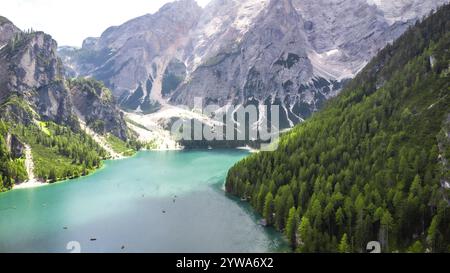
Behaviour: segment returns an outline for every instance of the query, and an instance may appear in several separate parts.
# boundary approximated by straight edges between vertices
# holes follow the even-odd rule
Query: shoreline
[[[45,186],[50,184],[51,183],[41,182],[40,182],[36,180],[31,180],[33,181],[29,181],[18,184],[15,184],[11,190],[26,189],[35,188]]]
[[[64,183],[76,179],[80,178],[87,177],[94,174],[105,167],[102,163],[102,166],[94,170],[87,175],[71,178],[69,178],[51,183],[47,182],[42,182],[38,180],[34,179],[30,181],[19,183],[21,184],[16,184],[9,190],[4,193],[15,190],[30,189],[57,184],[60,183]],[[105,159],[102,160],[102,162],[109,161],[116,161],[128,159],[136,156],[140,152],[165,152],[172,151],[176,152],[187,151],[183,148],[179,148],[177,149],[144,149],[137,151],[134,155],[130,156],[123,156]],[[247,146],[245,147],[230,148],[230,150],[244,150],[250,153],[256,153],[260,151]],[[200,149],[203,150],[215,150],[213,149]]]
[[[249,146],[245,146],[243,147],[237,147],[236,149],[240,150],[244,150],[248,151],[253,154],[254,153],[256,153],[261,152],[257,149],[252,148]]]
[[[126,159],[134,157],[137,153],[137,152],[132,156],[127,156],[129,157],[124,156],[107,158],[101,160],[102,164],[97,168],[92,170],[89,174],[76,177],[71,177],[61,180],[50,183],[51,182],[42,182],[35,179],[34,179],[30,181],[23,182],[19,184],[15,184],[10,190],[6,191],[7,192],[15,190],[28,189],[37,188],[56,184],[63,183],[80,178],[88,177],[89,176],[94,174],[98,171],[103,170],[104,166],[103,162],[108,161],[117,161]]]

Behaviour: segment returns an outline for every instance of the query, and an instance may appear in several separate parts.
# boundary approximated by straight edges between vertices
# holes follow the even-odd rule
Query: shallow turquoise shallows
[[[228,150],[210,151],[159,152],[140,152],[133,158],[116,161],[105,161],[105,167],[90,176],[70,181],[32,189],[15,190],[0,195],[0,252],[70,252],[67,248],[69,242],[78,242],[81,247],[81,252],[279,252],[287,250],[286,244],[277,232],[258,225],[258,217],[252,213],[248,205],[224,193],[223,184],[228,169],[247,154],[242,151]]]

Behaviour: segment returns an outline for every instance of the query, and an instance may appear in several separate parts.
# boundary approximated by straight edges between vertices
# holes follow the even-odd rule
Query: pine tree
[[[424,251],[422,243],[420,241],[416,241],[408,250],[409,253],[423,253]]]
[[[345,233],[342,237],[339,245],[338,248],[339,253],[349,253],[350,251],[351,250],[349,245],[348,242],[347,234]]]
[[[55,182],[57,179],[56,172],[54,168],[51,168],[49,174],[49,179],[50,181]]]
[[[268,193],[267,194],[265,200],[263,212],[263,216],[269,226],[273,224],[273,196],[271,192],[270,192]]]
[[[389,211],[385,211],[381,219],[381,231],[383,235],[382,237],[383,239],[381,243],[387,253],[389,250],[389,233],[392,229],[393,223],[393,219]]]
[[[305,216],[303,216],[300,222],[299,229],[298,227],[299,241],[299,251],[302,252],[306,251],[305,252],[309,249],[309,245],[312,234],[312,230],[309,218]]]
[[[285,234],[288,239],[290,245],[295,248],[296,246],[296,234],[298,222],[298,218],[295,207],[293,207],[289,210],[289,214],[286,226],[286,229]]]

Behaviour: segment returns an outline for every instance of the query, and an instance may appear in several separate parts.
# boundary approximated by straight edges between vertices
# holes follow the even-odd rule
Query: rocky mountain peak
[[[325,100],[338,94],[346,80],[354,77],[380,49],[397,38],[420,18],[449,0],[407,1],[357,0],[212,0],[203,10],[192,0],[186,0],[167,4],[156,13],[142,16],[105,31],[98,41],[94,50],[86,48],[82,50],[84,56],[94,56],[87,60],[82,58],[72,58],[69,64],[82,75],[88,75],[104,82],[126,106],[127,110],[139,111],[152,98],[165,103],[192,105],[194,97],[202,97],[206,101],[223,105],[228,103],[241,104],[270,102],[282,106],[285,112],[284,123],[288,127],[308,117],[322,105]]]
[[[132,93],[142,90],[141,104],[144,100],[151,103],[149,97],[151,83],[156,76],[164,72],[166,60],[162,60],[162,56],[177,55],[180,49],[184,48],[189,31],[195,27],[202,13],[202,8],[193,0],[180,0],[165,5],[157,12],[153,14],[147,14],[129,21],[119,26],[109,28],[98,38],[89,38],[84,41],[82,50],[71,52],[60,52],[67,65],[66,66],[72,75],[91,76],[102,81],[113,90],[114,94],[121,102],[128,101]],[[141,102],[125,102],[129,105],[135,105]]]
[[[180,0],[166,4],[153,14],[148,14],[131,20],[119,26],[111,27],[106,30],[101,36],[98,42],[98,48],[110,48],[114,50],[118,50],[122,47],[132,43],[137,40],[144,40],[151,39],[153,35],[172,43],[180,33],[187,33],[196,23],[203,9],[197,4],[195,0]]]
[[[251,27],[254,23],[254,19],[267,7],[269,0],[212,0],[205,8],[199,21],[197,26],[190,32],[190,46],[185,51],[189,71],[193,71],[202,63],[215,56],[218,52],[225,51],[241,41],[242,37]]]

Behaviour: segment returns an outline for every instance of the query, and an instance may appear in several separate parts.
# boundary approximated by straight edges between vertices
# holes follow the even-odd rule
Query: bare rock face
[[[368,3],[376,6],[380,10],[382,11],[384,16],[390,25],[400,21],[405,22],[411,20],[415,20],[422,17],[427,15],[428,12],[434,9],[438,6],[448,2],[449,1],[434,1],[412,0],[398,0],[394,1],[386,0],[367,0]]]
[[[346,80],[354,77],[381,48],[398,37],[410,26],[434,9],[449,0],[406,1],[370,0],[214,0],[202,10],[193,0],[184,0],[168,4],[155,14],[142,16],[117,27],[108,28],[99,39],[88,38],[79,53],[69,60],[69,64],[81,75],[90,75],[104,82],[125,105],[127,109],[140,111],[143,104],[151,103],[151,99],[161,100],[167,99],[170,103],[192,106],[195,97],[202,97],[206,103],[227,104],[278,104],[283,110],[281,114],[283,127],[290,127],[308,117],[322,106],[325,100],[338,94]],[[147,88],[150,80],[152,87]]]
[[[234,43],[230,43],[227,47],[214,49],[210,48],[209,52],[205,53],[201,65],[191,65],[194,69],[189,76],[189,81],[178,88],[171,99],[172,103],[192,106],[195,97],[202,97],[205,102],[217,104],[222,106],[230,102],[234,104],[263,103],[287,105],[295,105],[295,98],[288,95],[296,95],[297,88],[296,83],[309,82],[313,69],[308,57],[306,48],[297,45],[307,44],[307,40],[302,30],[302,24],[297,24],[303,20],[295,11],[290,1],[271,1],[267,3],[259,3],[263,7],[257,17],[252,18],[252,25],[234,24],[242,28],[229,32],[227,40],[233,38]],[[287,108],[283,108],[282,119],[286,128],[300,121],[299,117],[291,114]],[[292,115],[291,119],[287,119],[287,115]],[[288,104],[283,104],[286,99]]]
[[[9,143],[7,143],[7,147],[9,150],[13,158],[20,158],[24,156],[25,152],[25,148],[24,144],[20,141],[16,135],[9,135],[8,134],[7,139]]]
[[[4,45],[16,34],[20,32],[20,30],[10,21],[7,18],[0,16],[0,48]]]
[[[399,4],[403,12],[414,10],[409,17],[396,17],[392,20],[385,17],[391,6],[383,6],[384,10],[380,10],[380,6],[365,0],[284,0],[259,1],[255,0],[241,1],[239,5],[233,6],[235,1],[213,1],[204,13],[210,12],[215,9],[227,14],[233,14],[242,21],[251,23],[235,23],[226,16],[227,28],[213,33],[207,32],[222,24],[216,22],[217,16],[198,28],[204,33],[194,35],[193,41],[200,45],[194,46],[193,57],[187,58],[190,70],[188,80],[178,88],[171,98],[171,103],[191,105],[195,97],[202,97],[207,102],[212,102],[222,105],[227,103],[240,104],[260,103],[281,105],[281,127],[289,127],[308,117],[322,106],[325,100],[338,94],[346,80],[356,75],[379,50],[402,34],[407,28],[433,8],[446,1],[431,1],[426,6],[416,2]],[[218,39],[220,46],[207,39]],[[224,11],[220,8],[231,6],[230,11]],[[244,10],[252,8],[252,12],[246,14]]]
[[[28,102],[31,107],[35,109],[44,120],[49,120],[77,128],[77,125],[70,98],[65,86],[63,75],[62,64],[56,54],[57,45],[55,41],[48,35],[42,32],[26,33],[21,32],[15,35],[0,52],[0,62],[3,66],[0,70],[0,89],[1,94],[0,98],[4,100],[12,95],[16,95]]]
[[[171,60],[167,66],[165,70],[163,75],[162,80],[161,92],[163,96],[167,96],[174,92],[183,82],[186,78],[187,74],[187,69],[185,64],[179,60],[175,58],[175,59]]]
[[[123,115],[116,106],[115,99],[112,94],[112,92],[103,85],[103,83],[90,79],[77,79],[68,81],[68,86],[74,107],[76,108],[77,115],[85,121],[87,126],[93,129],[97,133],[101,135],[112,134],[125,141],[126,141],[128,137],[127,126],[125,121]]]
[[[61,67],[56,54],[56,43],[50,36],[40,32],[36,33],[28,34],[21,34],[17,40],[12,42],[10,48],[9,54],[11,64],[10,69],[12,73],[10,73],[10,80],[8,89],[15,90],[23,92],[32,88],[48,85],[53,82],[57,81],[62,74],[62,67]]]
[[[72,58],[73,67],[82,75],[91,75],[102,81],[113,90],[115,96],[123,98],[137,90],[140,85],[145,87],[148,80],[156,77],[161,59],[164,54],[174,54],[178,49],[178,45],[183,45],[189,30],[195,26],[201,13],[201,9],[194,0],[183,0],[163,6],[156,14],[150,14],[131,20],[120,26],[107,29],[99,39],[90,38],[85,41],[78,55]]]

